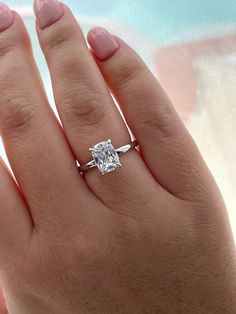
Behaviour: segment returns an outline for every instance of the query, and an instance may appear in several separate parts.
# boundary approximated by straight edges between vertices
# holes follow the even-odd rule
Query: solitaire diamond
[[[120,162],[119,157],[110,140],[106,141],[104,141],[97,144],[91,148],[90,149],[91,152],[95,163],[98,168],[102,173],[103,174],[108,173],[122,166]]]

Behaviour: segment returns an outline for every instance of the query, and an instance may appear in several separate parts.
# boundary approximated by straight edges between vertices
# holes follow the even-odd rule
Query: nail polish
[[[14,19],[14,15],[12,11],[10,9],[5,3],[0,3],[0,32],[6,29],[12,24]]]
[[[60,19],[63,14],[63,10],[58,0],[35,0],[34,3],[34,10],[38,23],[41,28],[45,28],[49,26],[55,22]]]
[[[103,61],[107,59],[113,55],[119,48],[119,44],[113,36],[105,29],[100,27],[96,27],[96,28],[91,29],[88,35],[88,41],[91,48],[94,53],[99,60]]]

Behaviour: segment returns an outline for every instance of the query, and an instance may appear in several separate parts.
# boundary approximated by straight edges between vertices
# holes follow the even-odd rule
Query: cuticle
[[[12,27],[16,20],[16,12],[13,10],[11,10],[12,21],[11,22],[7,28],[7,29],[11,27]]]

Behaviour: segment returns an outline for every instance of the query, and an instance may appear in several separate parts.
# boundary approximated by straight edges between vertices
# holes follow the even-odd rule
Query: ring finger
[[[110,138],[115,147],[121,146],[130,142],[130,138],[129,133],[121,116],[112,99],[105,82],[96,64],[87,47],[82,31],[77,22],[67,7],[53,0],[49,3],[38,0],[34,3],[34,8],[37,19],[37,30],[41,46],[47,62],[51,76],[55,99],[61,120],[72,148],[78,160],[82,164],[90,160],[91,156],[88,149],[97,143]],[[122,188],[127,192],[127,186],[133,185],[149,177],[150,184],[154,182],[141,158],[137,152],[134,150],[124,156],[124,166],[120,170],[103,177],[98,175],[97,171],[91,170],[84,176],[90,186],[97,196],[107,202],[114,202],[114,193],[110,193],[112,189],[116,193],[121,192]],[[138,193],[142,193],[141,184]],[[127,197],[127,193],[124,193],[124,197]]]

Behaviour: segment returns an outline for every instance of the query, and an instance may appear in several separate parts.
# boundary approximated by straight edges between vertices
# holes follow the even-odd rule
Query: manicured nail
[[[0,3],[0,31],[2,31],[6,29],[13,23],[14,15],[13,13],[6,4],[2,3]]]
[[[34,3],[34,11],[38,22],[40,27],[43,28],[47,28],[45,27],[49,26],[62,17],[63,12],[62,8],[60,4],[57,0],[35,0]]]
[[[88,35],[88,42],[97,58],[103,61],[111,56],[119,49],[119,45],[115,38],[105,29],[100,27],[96,27],[96,28],[91,29]]]

